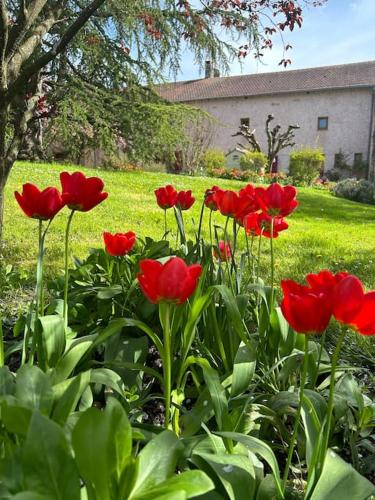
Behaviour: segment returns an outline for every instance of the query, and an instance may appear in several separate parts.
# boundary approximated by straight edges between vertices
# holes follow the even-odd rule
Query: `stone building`
[[[348,164],[370,163],[374,130],[375,90],[375,61],[266,73],[226,77],[220,77],[217,71],[213,71],[210,62],[206,63],[205,78],[166,84],[157,87],[157,93],[168,100],[193,105],[209,112],[220,121],[211,146],[223,150],[227,155],[228,165],[233,166],[240,160],[235,148],[240,138],[233,135],[241,124],[248,124],[251,129],[255,129],[259,141],[265,149],[265,122],[268,115],[272,113],[275,117],[274,124],[279,123],[284,129],[289,125],[299,124],[300,128],[296,133],[296,148],[305,147],[322,147],[326,157],[325,170],[332,169],[343,154]],[[288,168],[289,149],[281,152],[277,160],[278,169],[285,172]]]

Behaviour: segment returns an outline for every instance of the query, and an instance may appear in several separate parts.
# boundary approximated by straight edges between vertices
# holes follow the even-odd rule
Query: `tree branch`
[[[32,76],[36,74],[59,54],[64,51],[74,37],[98,8],[105,3],[106,0],[93,0],[79,15],[73,23],[69,27],[52,49],[24,68],[14,82],[11,89],[9,91],[9,97],[16,95],[20,88],[24,87]]]

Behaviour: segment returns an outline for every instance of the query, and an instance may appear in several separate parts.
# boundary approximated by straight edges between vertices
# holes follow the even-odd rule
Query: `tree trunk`
[[[4,202],[5,188],[11,167],[12,167],[14,162],[11,162],[8,158],[2,157],[4,158],[0,158],[0,243],[3,244],[3,228],[4,206]]]

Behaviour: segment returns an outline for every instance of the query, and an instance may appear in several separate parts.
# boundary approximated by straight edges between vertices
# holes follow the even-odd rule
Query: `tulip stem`
[[[323,468],[325,460],[326,453],[328,448],[330,433],[331,433],[332,415],[334,398],[335,376],[336,368],[343,341],[345,334],[345,330],[343,327],[338,338],[337,344],[332,358],[331,369],[331,374],[329,395],[327,407],[327,413],[325,431],[324,429],[323,445],[321,449],[321,460],[319,460],[319,468],[317,474],[317,478],[319,477]]]
[[[0,367],[3,367],[5,363],[4,348],[3,328],[3,326],[2,317],[1,319],[0,317]]]
[[[164,211],[164,232],[163,239],[166,239],[167,237],[167,212],[165,208]]]
[[[213,245],[212,232],[212,210],[210,210],[209,217],[209,229],[210,239],[211,249]],[[212,253],[212,250],[211,251]]]
[[[288,479],[289,471],[291,464],[293,454],[298,433],[301,414],[303,402],[304,390],[306,382],[308,362],[308,335],[305,335],[305,350],[303,362],[303,368],[302,375],[300,379],[300,387],[299,402],[297,412],[295,417],[294,428],[289,444],[289,448],[288,453],[287,460],[284,472],[283,481],[282,491],[285,492],[286,484]]]
[[[65,233],[65,272],[64,295],[64,302],[63,313],[65,328],[67,328],[68,324],[68,297],[69,275],[68,263],[69,241],[69,237],[72,220],[75,212],[74,210],[71,210],[68,220]]]
[[[164,425],[167,430],[170,424],[171,396],[171,362],[172,364],[171,355],[172,357],[171,348],[171,336],[170,313],[170,304],[165,304],[162,324],[163,330],[164,350],[163,371],[164,387],[165,409],[165,421]]]
[[[201,207],[201,208],[199,221],[197,237],[197,243],[198,253],[198,257],[200,257],[200,239],[202,226],[204,210],[205,206],[204,200]]]
[[[322,354],[324,347],[325,343],[326,335],[327,330],[325,330],[322,335],[321,337],[320,344],[319,352],[318,356],[317,365],[315,373],[313,380],[311,384],[311,388],[314,389],[318,379],[320,366],[321,362]]]
[[[274,296],[274,248],[273,244],[274,236],[274,218],[272,215],[271,222],[270,243],[271,266],[271,284],[270,305],[270,310],[271,312],[273,308]]]

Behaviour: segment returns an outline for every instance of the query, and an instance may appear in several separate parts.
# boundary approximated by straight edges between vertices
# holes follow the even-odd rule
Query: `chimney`
[[[211,78],[213,75],[213,69],[212,64],[210,60],[207,60],[205,63],[205,78]]]
[[[219,78],[220,77],[220,73],[219,69],[215,68],[214,67],[213,75],[215,78]]]

